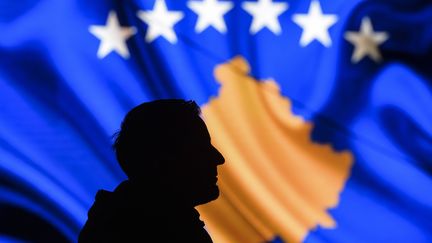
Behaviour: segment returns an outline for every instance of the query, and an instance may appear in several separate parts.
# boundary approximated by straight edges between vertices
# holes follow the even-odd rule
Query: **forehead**
[[[198,116],[191,118],[184,121],[183,121],[181,125],[176,128],[178,131],[179,138],[184,142],[198,143],[202,142],[206,142],[210,141],[210,135],[208,131],[207,127],[204,121]]]
[[[191,136],[192,136],[195,138],[200,138],[208,140],[210,139],[210,135],[208,131],[207,127],[204,121],[200,117],[196,117],[191,124],[191,128],[189,131]]]

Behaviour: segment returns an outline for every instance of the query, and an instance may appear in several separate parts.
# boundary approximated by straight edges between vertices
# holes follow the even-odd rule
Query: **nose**
[[[225,159],[223,155],[220,153],[218,149],[213,146],[212,145],[213,149],[213,150],[215,161],[217,165],[221,165],[225,163]]]

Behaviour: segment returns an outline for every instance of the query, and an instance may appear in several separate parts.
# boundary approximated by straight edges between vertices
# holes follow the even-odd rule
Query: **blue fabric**
[[[219,87],[213,76],[214,67],[240,54],[250,62],[253,77],[260,79],[273,78],[280,85],[282,94],[292,100],[295,113],[314,123],[312,138],[315,142],[330,143],[337,149],[351,151],[355,159],[351,175],[341,195],[339,205],[330,211],[337,224],[335,229],[318,228],[309,233],[304,242],[432,242],[432,236],[432,97],[431,93],[432,77],[432,4],[426,0],[320,1],[324,14],[338,14],[338,21],[328,30],[333,43],[328,49],[316,40],[302,48],[299,43],[302,29],[292,21],[293,14],[307,14],[310,1],[286,1],[290,7],[278,18],[283,30],[279,36],[265,28],[254,35],[249,33],[252,17],[240,7],[243,1],[233,1],[235,7],[224,16],[228,31],[224,35],[211,28],[197,34],[194,29],[198,16],[186,6],[186,1],[165,0],[169,10],[183,11],[185,17],[173,27],[179,41],[173,44],[160,37],[151,43],[144,42],[149,27],[136,16],[137,10],[152,10],[155,0],[138,1],[30,0],[12,1],[0,0],[0,216],[4,205],[14,205],[50,223],[69,241],[75,241],[97,189],[112,189],[124,178],[111,149],[111,136],[119,127],[121,120],[128,110],[141,102],[162,98],[182,98],[195,100],[202,105],[217,93]],[[89,32],[90,25],[105,25],[108,13],[115,9],[122,26],[134,26],[138,33],[126,41],[131,56],[128,60],[113,52],[100,60],[96,54],[101,41]],[[379,47],[383,60],[379,64],[367,57],[357,63],[352,63],[353,45],[344,38],[345,31],[358,31],[364,16],[370,17],[375,31],[386,31],[390,38]],[[15,240],[25,235],[11,235]]]

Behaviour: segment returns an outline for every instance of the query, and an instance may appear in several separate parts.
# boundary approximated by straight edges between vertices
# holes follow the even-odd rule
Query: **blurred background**
[[[221,168],[219,182],[222,197],[198,209],[214,242],[432,242],[432,92],[432,3],[427,0],[287,0],[127,0],[86,1],[80,0],[28,0],[14,1],[0,0],[0,242],[75,242],[98,189],[112,190],[126,178],[117,163],[111,146],[113,137],[127,111],[142,102],[165,98],[181,98],[195,101],[200,105],[214,143],[228,160]]]

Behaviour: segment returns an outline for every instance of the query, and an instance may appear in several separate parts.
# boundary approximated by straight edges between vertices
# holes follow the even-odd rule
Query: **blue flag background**
[[[157,0],[103,1],[63,0],[33,0],[11,1],[1,0],[0,5],[0,242],[23,240],[45,242],[75,242],[98,189],[112,189],[125,178],[115,160],[111,146],[111,135],[116,132],[125,113],[140,102],[163,98],[179,98],[192,99],[202,106],[218,94],[219,85],[213,75],[214,67],[238,56],[244,57],[250,64],[252,77],[258,80],[271,78],[277,81],[283,96],[292,100],[292,112],[314,124],[311,142],[330,144],[338,151],[347,150],[353,154],[354,161],[349,177],[340,195],[339,204],[329,212],[338,225],[331,229],[318,226],[309,232],[303,242],[432,242],[432,110],[432,2],[425,0],[377,0],[371,1],[347,0],[262,1],[272,6],[283,3],[278,12],[266,13],[267,19],[259,23],[260,14],[247,11],[244,3],[257,1],[218,1],[232,4],[222,17],[223,24],[214,22],[199,30],[197,26],[201,16],[187,4],[194,1]],[[169,11],[178,13],[171,21],[151,22],[143,14],[163,5]],[[301,21],[308,15],[311,21]]]

